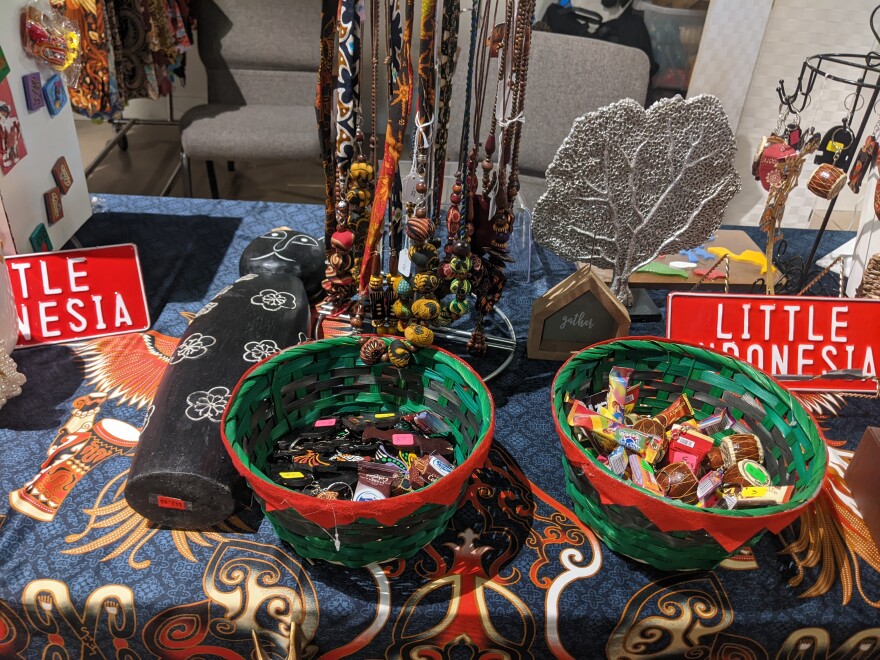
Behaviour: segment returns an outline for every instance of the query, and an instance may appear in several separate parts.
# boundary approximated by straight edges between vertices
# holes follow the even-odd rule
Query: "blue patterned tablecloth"
[[[77,399],[99,390],[108,394],[94,423],[110,430],[141,426],[149,402],[114,362],[121,355],[138,355],[145,374],[157,379],[187,321],[210,297],[237,278],[239,254],[254,237],[283,224],[321,236],[323,213],[320,207],[244,202],[99,196],[93,217],[78,234],[85,247],[131,242],[138,245],[153,321],[150,334],[16,351],[14,357],[28,378],[24,393],[0,410],[0,490],[12,496],[0,502],[0,658],[191,658],[253,658],[251,630],[256,630],[266,653],[284,658],[289,620],[296,619],[309,642],[305,657],[410,658],[682,657],[695,658],[863,658],[880,656],[880,612],[865,601],[880,598],[880,575],[856,560],[860,582],[846,607],[839,581],[824,597],[798,597],[818,576],[811,572],[800,588],[787,585],[794,572],[774,535],[714,571],[667,575],[611,552],[571,514],[562,478],[561,455],[549,408],[549,384],[560,363],[527,360],[524,346],[532,300],[571,272],[572,266],[533,246],[530,282],[526,276],[527,248],[521,245],[502,304],[520,337],[512,366],[490,385],[497,407],[496,438],[489,465],[475,473],[464,504],[446,533],[411,560],[354,570],[305,561],[279,542],[257,511],[245,512],[222,527],[205,532],[155,529],[127,506],[122,494],[131,460],[130,444],[90,462],[51,520],[40,521],[10,506],[16,492],[36,476],[59,429],[72,418]],[[850,450],[868,424],[880,424],[880,411],[874,400],[829,401],[823,423],[830,439],[847,440]],[[789,230],[789,251],[806,253],[814,232]],[[633,325],[636,334],[663,334],[661,324]],[[822,244],[830,250],[852,234],[830,233]],[[663,293],[651,292],[663,309]],[[853,566],[845,550],[839,559]]]

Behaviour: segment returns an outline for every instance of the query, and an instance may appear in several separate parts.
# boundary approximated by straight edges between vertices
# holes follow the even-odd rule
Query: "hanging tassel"
[[[842,587],[842,604],[846,605],[851,599],[854,585],[865,603],[880,610],[880,596],[875,600],[864,592],[861,577],[861,564],[862,560],[875,571],[880,572],[880,553],[859,513],[843,475],[854,453],[828,446],[828,470],[822,490],[814,502],[810,504],[800,518],[801,528],[796,540],[785,545],[781,553],[791,555],[798,572],[788,583],[792,586],[799,586],[805,578],[806,570],[821,565],[818,579],[799,597],[806,598],[820,596],[829,592],[839,577]]]

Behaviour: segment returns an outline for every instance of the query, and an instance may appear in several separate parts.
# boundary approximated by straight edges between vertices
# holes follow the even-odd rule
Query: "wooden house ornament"
[[[597,274],[588,266],[580,269],[535,300],[533,304],[527,343],[527,354],[530,359],[562,360],[568,359],[572,353],[596,342],[628,335],[630,326],[630,318],[627,310]]]

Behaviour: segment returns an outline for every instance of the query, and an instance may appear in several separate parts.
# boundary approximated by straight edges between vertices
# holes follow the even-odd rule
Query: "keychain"
[[[879,118],[873,129],[871,134],[867,136],[850,173],[848,185],[851,190],[855,193],[859,193],[864,178],[876,163],[878,151],[878,131],[880,131],[880,118]]]
[[[831,163],[821,163],[811,176],[807,185],[808,189],[816,195],[827,200],[834,199],[841,191],[846,181],[846,171],[837,166],[842,150],[834,152]],[[855,144],[855,136],[849,128],[844,126],[831,135],[831,141],[835,144],[841,144],[840,140],[849,135],[850,144]],[[841,136],[842,131],[845,135]]]
[[[844,105],[849,114],[842,119],[842,123],[831,127],[825,134],[813,162],[819,164],[836,162],[837,166],[845,171],[848,170],[857,147],[855,136],[851,128],[853,121],[854,113],[862,107],[858,103],[865,100],[860,96],[853,93],[845,101]]]
[[[762,175],[762,169],[761,164],[766,150],[770,147],[776,145],[785,145],[774,149],[773,158],[774,162],[791,154],[797,149],[801,141],[800,116],[797,112],[791,110],[780,104],[776,128],[769,136],[763,136],[753,157],[751,171],[756,180],[764,181],[766,174]],[[793,114],[795,121],[788,121]]]

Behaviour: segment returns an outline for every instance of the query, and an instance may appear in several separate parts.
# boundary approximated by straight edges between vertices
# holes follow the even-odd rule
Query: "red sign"
[[[678,293],[670,293],[667,304],[667,338],[702,345],[742,359],[783,380],[792,389],[810,391],[876,391],[877,360],[880,356],[880,300],[819,297]]]
[[[136,247],[132,244],[6,257],[6,264],[12,286],[19,323],[19,347],[65,342],[122,333],[143,331],[149,328],[150,320]]]

